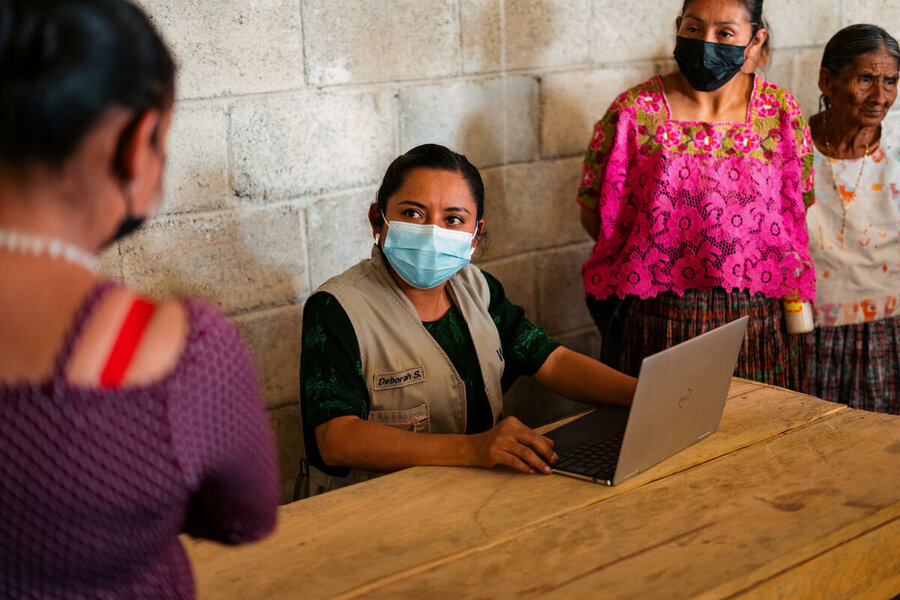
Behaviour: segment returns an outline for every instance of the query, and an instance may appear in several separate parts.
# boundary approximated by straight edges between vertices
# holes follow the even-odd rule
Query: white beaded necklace
[[[99,266],[96,257],[90,253],[72,244],[56,238],[42,236],[8,230],[0,228],[0,249],[23,254],[29,254],[36,257],[45,256],[55,260],[63,260],[69,263],[80,266],[95,273]]]

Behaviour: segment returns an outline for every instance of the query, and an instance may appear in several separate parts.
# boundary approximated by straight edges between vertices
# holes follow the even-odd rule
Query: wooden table
[[[240,549],[186,540],[201,599],[357,598],[691,598],[890,598],[900,593],[900,417],[861,412],[782,389],[735,378],[719,432],[622,485],[611,488],[561,476],[525,476],[508,471],[455,468],[415,468],[282,507],[277,533],[261,543]]]

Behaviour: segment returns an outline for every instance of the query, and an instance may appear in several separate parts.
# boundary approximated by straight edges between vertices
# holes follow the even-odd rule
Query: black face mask
[[[727,83],[739,72],[745,61],[744,52],[749,45],[744,47],[734,45],[708,42],[700,40],[678,36],[676,40],[674,55],[680,70],[687,80],[691,87],[698,91],[707,92],[717,90]]]
[[[141,227],[148,218],[145,216],[134,216],[132,213],[130,195],[123,188],[123,195],[125,199],[126,214],[122,221],[119,225],[117,230],[105,245],[108,246],[120,240],[129,235]]]
[[[116,231],[106,245],[110,245],[126,237],[142,227],[148,217],[146,216],[133,216],[131,208],[131,199],[124,182],[126,178],[123,174],[123,195],[125,199],[126,215]],[[122,149],[127,138],[123,136],[119,143],[119,150],[117,154],[115,163],[119,173],[125,174],[124,162],[122,155]],[[152,143],[156,146],[158,142],[159,130],[158,124],[152,134]],[[129,125],[129,129],[133,130],[137,122],[136,120]],[[166,159],[164,154],[163,162],[165,165]]]
[[[141,227],[145,222],[147,218],[145,217],[135,217],[128,213],[119,226],[110,243],[116,242],[129,235]]]

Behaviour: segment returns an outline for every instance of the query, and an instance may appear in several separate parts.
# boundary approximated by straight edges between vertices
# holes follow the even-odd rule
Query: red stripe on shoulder
[[[146,329],[156,309],[156,305],[146,300],[138,298],[131,305],[107,360],[106,364],[101,374],[100,381],[101,386],[105,388],[115,388],[120,385]]]

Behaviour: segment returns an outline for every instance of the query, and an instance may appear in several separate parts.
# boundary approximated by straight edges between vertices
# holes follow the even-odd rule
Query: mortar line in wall
[[[509,158],[509,112],[507,86],[507,48],[506,5],[505,0],[499,0],[500,6],[500,25],[501,33],[500,37],[501,43],[500,61],[501,73],[501,87],[503,118],[503,163],[507,165]]]
[[[272,412],[290,407],[296,406],[298,401],[295,400],[283,402],[279,404],[268,406],[266,408],[266,412]]]
[[[301,42],[301,46],[300,50],[303,58],[303,70],[304,82],[308,88],[309,85],[309,76],[308,57],[306,51],[306,34],[305,27],[306,21],[303,12],[303,0],[298,1],[298,10],[300,18]]]
[[[342,195],[365,192],[370,192],[377,188],[377,182],[371,182],[366,184],[307,195],[301,195],[279,200],[265,201],[255,201],[251,198],[242,198],[239,204],[229,207],[196,211],[190,210],[175,212],[162,212],[154,219],[221,216],[220,215],[234,212],[263,210],[290,206],[305,210],[322,201],[332,199]],[[533,159],[514,161],[489,165],[479,168],[482,172],[547,162],[559,162],[579,158],[581,153],[568,155],[564,154],[548,156],[541,156]],[[226,169],[229,180],[229,185],[233,185],[232,161],[233,161],[231,144],[226,148]],[[398,125],[397,145],[399,154],[400,134]],[[227,112],[230,126],[230,110]]]
[[[529,250],[524,253],[520,252],[497,257],[491,257],[483,261],[480,259],[477,261],[479,265],[485,265],[489,263],[518,258],[534,258],[546,253],[566,249],[570,249],[582,245],[586,247],[590,244],[594,243],[590,240],[584,240],[582,241],[576,241],[568,242],[552,246],[543,247],[538,249]],[[588,258],[586,254],[585,260]]]
[[[219,208],[197,211],[190,210],[167,212],[160,212],[155,219],[195,216],[214,216],[220,214],[248,209],[260,209],[292,205],[302,210],[306,210],[320,202],[333,199],[343,195],[366,192],[371,193],[377,190],[377,183],[373,182],[368,184],[333,190],[316,194],[300,195],[278,200],[263,200],[258,197],[241,197],[240,204],[226,208]],[[503,166],[498,165],[490,168],[498,168]]]
[[[249,212],[257,212],[269,209],[275,209],[287,207],[293,207],[302,210],[306,209],[305,199],[301,197],[275,201],[268,201],[264,203],[255,204],[247,203],[232,207],[211,209],[207,210],[166,213],[162,213],[153,218],[152,222],[160,221],[166,219],[202,218],[223,216],[230,213]],[[309,203],[312,205],[315,201]]]
[[[299,307],[305,302],[306,298],[301,299],[303,300],[294,301],[285,304],[269,305],[245,309],[241,311],[226,313],[227,318],[232,319],[238,319],[250,316],[257,316],[266,313],[274,313],[274,312],[295,307]]]
[[[305,242],[303,245],[304,256],[303,261],[305,268],[306,289],[309,294],[313,293],[312,272],[310,257],[312,253],[310,246],[311,240],[309,228],[308,208],[304,208],[301,212],[300,217],[302,220],[302,229]]]
[[[653,58],[595,63],[590,62],[546,67],[539,66],[498,71],[486,71],[478,73],[468,73],[438,77],[401,80],[394,80],[314,86],[237,94],[228,94],[204,96],[187,96],[178,98],[179,103],[218,101],[227,102],[284,98],[300,94],[362,92],[390,89],[402,89],[429,84],[436,85],[462,81],[475,82],[484,80],[515,76],[542,76],[572,72],[643,66],[657,64],[661,61],[672,60],[669,56]],[[776,47],[772,51],[787,52],[822,48],[823,44],[812,44],[804,46]]]
[[[396,101],[394,104],[395,108],[395,121],[396,125],[395,140],[395,156],[399,156],[403,152],[402,143],[402,131],[403,127],[401,103],[400,98],[400,89],[395,89]]]
[[[284,303],[266,304],[227,312],[219,308],[229,319],[234,319],[248,316],[257,313],[261,313],[279,310],[302,305],[309,298],[307,297]]]
[[[464,32],[462,8],[462,0],[456,0],[457,12],[458,42],[459,46],[458,45],[459,50],[458,73],[461,77],[464,73]]]
[[[478,167],[481,172],[488,170],[509,167],[529,165],[540,163],[559,162],[576,158],[583,158],[583,153],[579,152],[571,155],[561,155],[541,156],[531,159],[515,160],[511,160],[505,163],[492,164],[484,167]]]
[[[375,190],[379,187],[380,181],[371,181],[371,182],[350,187],[330,190],[320,192],[315,197],[322,199],[328,199],[346,193],[360,191]],[[311,195],[306,197],[311,197]]]
[[[228,193],[232,196],[236,195],[236,185],[233,166],[234,164],[233,145],[231,142],[232,118],[232,105],[230,102],[225,105],[225,146],[226,152],[225,163],[225,173]]]

